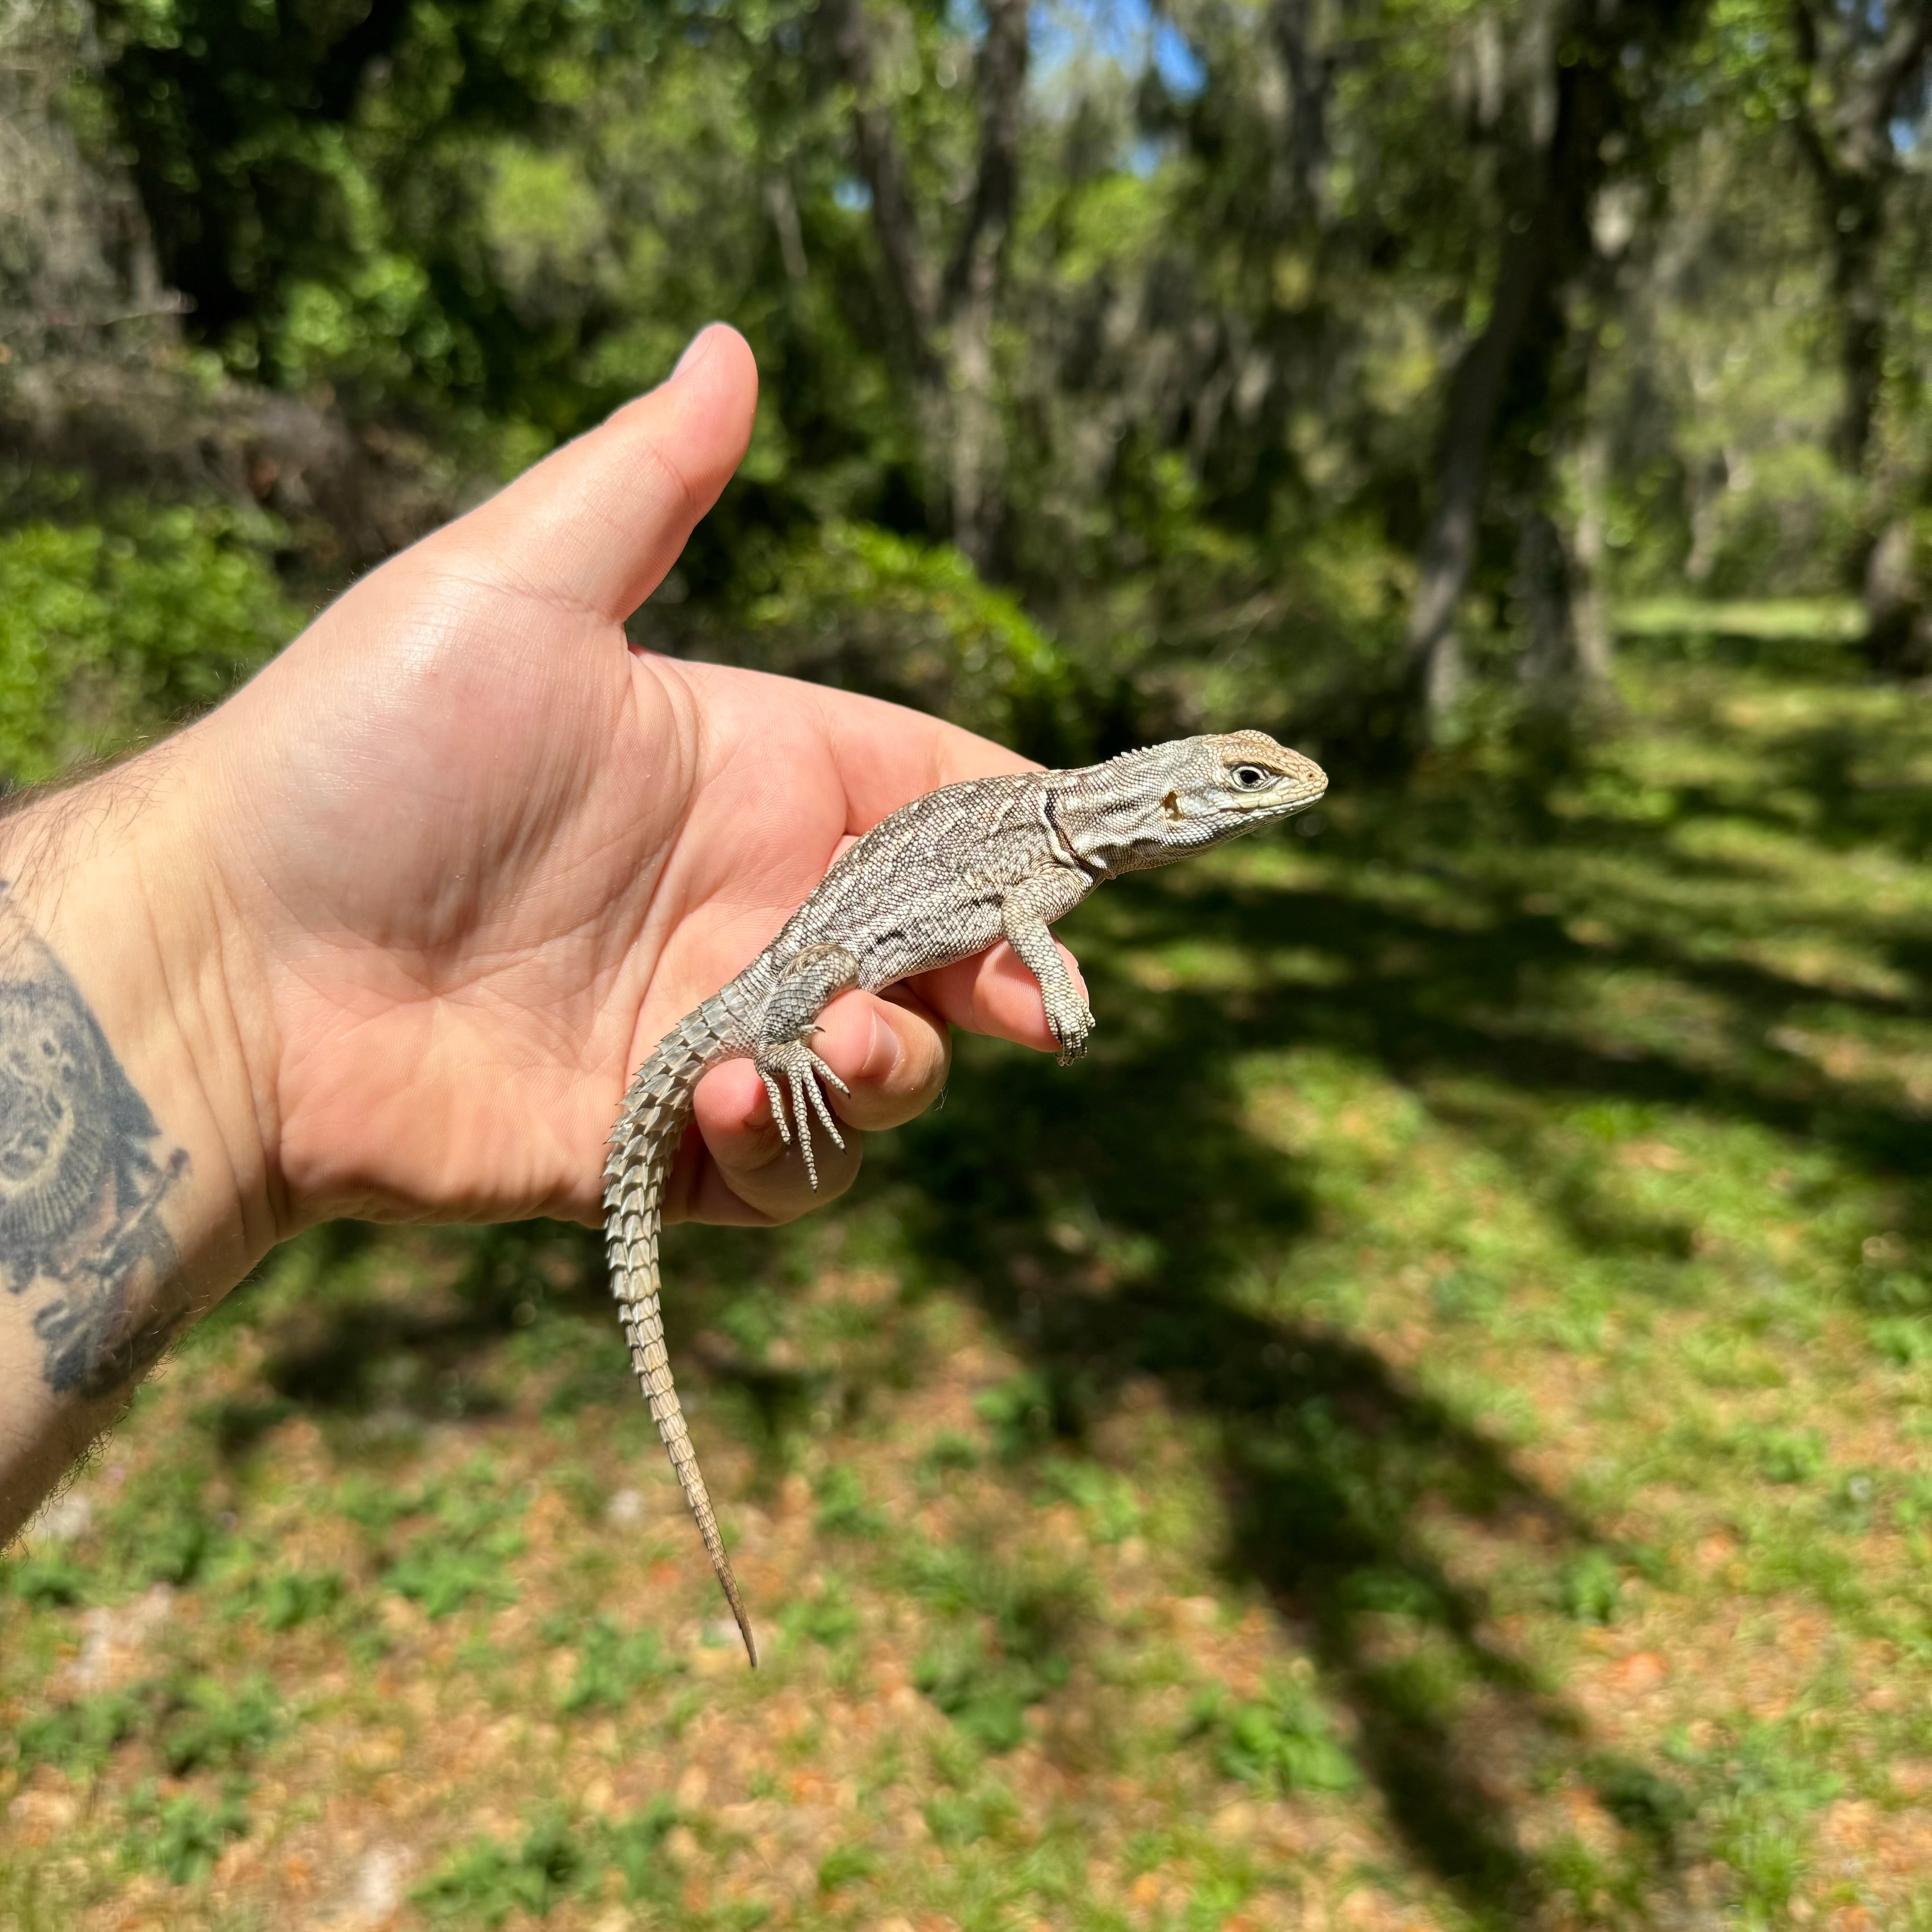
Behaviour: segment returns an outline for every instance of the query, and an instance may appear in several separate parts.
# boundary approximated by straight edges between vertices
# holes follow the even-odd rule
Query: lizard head
[[[1104,874],[1156,867],[1306,809],[1324,795],[1328,780],[1319,765],[1258,730],[1181,739],[1126,754],[1071,776],[1080,782],[1055,795],[1055,814],[1074,852],[1089,867]]]
[[[1184,820],[1198,818],[1214,823],[1216,838],[1230,836],[1304,811],[1324,795],[1328,782],[1324,771],[1312,760],[1257,730],[1241,730],[1219,736],[1178,741],[1174,748],[1184,755],[1178,761],[1198,770],[1190,790],[1175,789],[1174,800]],[[1172,817],[1163,798],[1164,812]]]

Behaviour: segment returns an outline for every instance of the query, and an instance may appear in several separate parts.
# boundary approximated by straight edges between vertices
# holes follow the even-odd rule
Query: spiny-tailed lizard
[[[667,1358],[660,1306],[658,1244],[665,1181],[691,1115],[694,1088],[706,1070],[734,1057],[753,1060],[785,1145],[796,1139],[812,1186],[818,1185],[810,1114],[840,1147],[843,1141],[820,1083],[848,1090],[810,1046],[822,1008],[854,986],[874,991],[975,955],[1004,939],[1037,979],[1062,1065],[1080,1056],[1095,1023],[1048,928],[1107,879],[1162,866],[1306,808],[1323,795],[1328,779],[1315,763],[1256,730],[1178,740],[1078,770],[998,776],[955,784],[914,800],[884,820],[847,850],[763,953],[664,1038],[634,1075],[611,1138],[604,1198],[609,1270],[635,1371],[754,1666],[757,1648],[683,1418]]]

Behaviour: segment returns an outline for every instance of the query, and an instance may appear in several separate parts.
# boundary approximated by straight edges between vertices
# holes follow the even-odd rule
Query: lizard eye
[[[1245,764],[1232,768],[1230,776],[1233,782],[1238,788],[1245,790],[1253,790],[1267,784],[1269,776],[1262,768],[1252,765]]]

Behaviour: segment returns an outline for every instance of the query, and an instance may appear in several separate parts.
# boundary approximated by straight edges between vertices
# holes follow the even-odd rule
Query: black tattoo
[[[32,1324],[44,1348],[44,1380],[54,1393],[97,1397],[125,1384],[163,1352],[183,1317],[160,1312],[177,1253],[159,1214],[161,1202],[188,1166],[184,1150],[158,1150],[161,1130],[125,1074],[76,984],[49,950],[0,904],[4,944],[0,950],[0,1282],[11,1296],[41,1296]]]

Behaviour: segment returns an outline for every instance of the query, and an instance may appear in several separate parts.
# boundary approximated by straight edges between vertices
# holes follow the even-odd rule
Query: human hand
[[[912,796],[952,781],[1022,766],[1014,754],[933,719],[844,693],[632,651],[622,624],[662,578],[740,460],[752,430],[757,376],[743,340],[717,326],[698,337],[670,380],[356,586],[237,696],[184,736],[172,771],[193,796],[222,944],[209,1036],[232,1040],[214,1084],[246,1091],[262,1147],[259,1186],[276,1235],[332,1215],[433,1220],[597,1216],[604,1145],[628,1073],[670,1025],[745,965],[814,887],[844,844]],[[1005,947],[878,997],[854,992],[828,1008],[817,1048],[852,1089],[838,1111],[860,1130],[897,1125],[932,1103],[944,1081],[948,1022],[1051,1050],[1037,985]],[[758,1078],[742,1060],[714,1069],[697,1090],[696,1126],[669,1190],[670,1217],[760,1222],[788,1219],[811,1203],[801,1162],[782,1147]],[[850,1184],[860,1137],[821,1156],[821,1198]]]
[[[910,798],[946,782],[1018,767],[1012,754],[932,719],[845,694],[632,652],[622,622],[665,573],[742,454],[751,429],[756,378],[743,341],[719,328],[700,335],[670,381],[357,586],[224,706],[136,760],[0,815],[0,1540],[17,1528],[169,1342],[284,1235],[334,1214],[416,1220],[597,1215],[604,1143],[629,1072],[664,1032],[751,959],[817,884],[844,842]],[[898,1124],[932,1101],[944,1079],[949,1022],[1052,1048],[1034,979],[1003,948],[878,997],[853,992],[826,1009],[817,1046],[851,1090],[838,1109],[858,1130]],[[741,1061],[708,1074],[666,1204],[674,1215],[776,1221],[809,1204],[802,1162],[782,1148],[756,1074]],[[848,1184],[859,1157],[854,1136],[820,1158],[825,1194]]]

